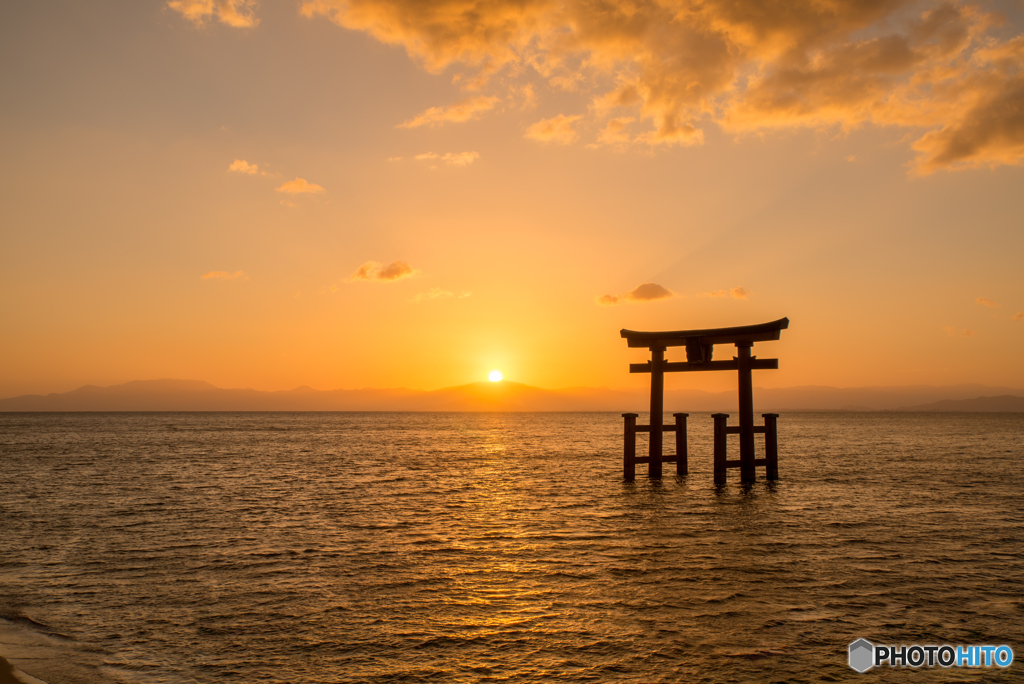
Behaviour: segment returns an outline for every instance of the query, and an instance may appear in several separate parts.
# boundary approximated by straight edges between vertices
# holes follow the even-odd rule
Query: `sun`
[[[503,374],[498,370],[494,370],[489,373],[488,378],[491,382],[500,382],[503,378]]]

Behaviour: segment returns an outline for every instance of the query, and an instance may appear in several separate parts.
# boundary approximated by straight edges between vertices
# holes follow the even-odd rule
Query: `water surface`
[[[50,637],[107,682],[651,682],[837,681],[862,678],[846,666],[846,644],[862,636],[878,643],[1010,644],[1024,660],[1024,414],[784,414],[779,420],[781,481],[742,486],[734,469],[724,488],[712,485],[709,415],[690,415],[690,475],[649,482],[641,464],[635,484],[621,481],[621,418],[615,414],[124,413],[120,414],[0,414],[0,507],[5,551],[0,560],[0,616]],[[895,670],[883,673],[893,681],[1022,681],[1018,661],[1007,670]]]

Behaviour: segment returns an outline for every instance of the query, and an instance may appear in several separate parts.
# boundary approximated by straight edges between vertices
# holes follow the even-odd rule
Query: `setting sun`
[[[502,373],[498,370],[494,370],[489,373],[488,377],[491,382],[497,382],[502,381],[503,377]]]

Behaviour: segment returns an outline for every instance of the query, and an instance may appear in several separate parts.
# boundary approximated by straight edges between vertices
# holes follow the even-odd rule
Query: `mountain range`
[[[163,379],[131,382],[107,387],[88,385],[69,392],[0,398],[0,411],[13,412],[36,411],[396,411],[645,411],[649,401],[647,389],[618,389],[577,387],[548,390],[509,381],[476,383],[430,391],[401,388],[384,389],[318,390],[306,386],[284,391],[263,391],[251,389],[221,389],[205,381]],[[1024,389],[966,384],[962,385],[841,388],[814,386],[783,388],[754,388],[755,411],[827,410],[852,411],[900,410],[905,411],[977,411],[1024,412]],[[668,390],[665,394],[665,411],[736,411],[736,393],[695,390]]]

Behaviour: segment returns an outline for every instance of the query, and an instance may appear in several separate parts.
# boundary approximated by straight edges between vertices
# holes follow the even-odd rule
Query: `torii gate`
[[[750,354],[754,342],[779,340],[782,330],[789,328],[788,317],[771,322],[757,325],[727,328],[657,332],[619,331],[630,347],[648,347],[651,352],[651,361],[630,365],[630,373],[651,373],[650,426],[636,425],[637,413],[625,413],[624,476],[627,480],[635,479],[635,463],[648,462],[650,477],[662,477],[662,462],[676,461],[678,475],[687,474],[686,413],[675,413],[675,426],[662,424],[664,381],[664,372],[686,372],[732,370],[738,371],[739,426],[728,427],[728,414],[714,414],[714,479],[716,484],[724,483],[727,468],[740,467],[742,482],[756,481],[756,466],[765,465],[767,479],[778,479],[776,414],[764,413],[765,426],[754,427],[751,370],[778,369],[778,359],[758,359]],[[734,344],[739,355],[730,360],[712,361],[712,352],[715,344]],[[675,456],[662,456],[662,432],[676,432],[677,452]],[[649,458],[636,457],[636,432],[650,432]],[[728,434],[740,434],[740,459],[731,461],[726,458]],[[665,360],[666,348],[683,345],[686,349],[686,362],[669,362]],[[755,459],[754,436],[757,432],[765,434],[765,459]]]

